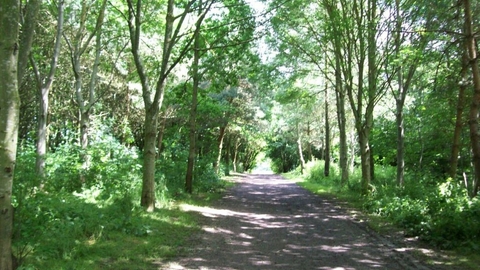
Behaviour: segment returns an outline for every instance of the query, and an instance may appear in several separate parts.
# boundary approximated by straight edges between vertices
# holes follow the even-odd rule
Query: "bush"
[[[368,198],[364,205],[365,209],[370,212],[386,217],[396,224],[405,229],[408,235],[421,237],[422,239],[442,248],[451,248],[463,245],[471,245],[480,240],[480,204],[477,198],[471,199],[468,195],[466,189],[456,182],[448,178],[448,180],[435,186],[429,186],[422,182],[417,183],[409,181],[406,185],[407,188],[400,188],[392,186],[385,186],[380,188]]]

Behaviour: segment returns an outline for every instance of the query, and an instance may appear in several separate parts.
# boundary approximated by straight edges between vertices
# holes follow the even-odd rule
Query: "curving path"
[[[204,232],[195,239],[194,248],[187,257],[171,262],[166,265],[158,265],[159,269],[214,269],[218,270],[243,269],[368,269],[439,269],[416,261],[406,248],[396,247],[390,240],[371,231],[361,222],[354,218],[334,200],[320,197],[312,194],[294,183],[279,176],[270,174],[242,175],[235,178],[238,184],[227,192],[224,198],[210,207],[201,207],[185,206],[185,210],[198,212],[203,216],[201,222],[204,226]]]

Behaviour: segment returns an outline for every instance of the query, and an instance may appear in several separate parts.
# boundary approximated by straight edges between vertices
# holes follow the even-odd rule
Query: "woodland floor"
[[[436,259],[441,259],[438,254],[422,246],[418,241],[406,238],[397,233],[379,234],[368,227],[361,215],[335,199],[318,196],[279,176],[271,174],[254,174],[250,175],[239,175],[233,179],[238,184],[228,190],[224,197],[209,207],[184,206],[185,210],[198,212],[204,232],[191,237],[192,248],[187,251],[188,256],[177,258],[173,261],[156,263],[157,269],[214,269],[218,270],[243,269],[371,269],[456,269],[441,262],[435,264]],[[427,258],[430,264],[426,263]]]

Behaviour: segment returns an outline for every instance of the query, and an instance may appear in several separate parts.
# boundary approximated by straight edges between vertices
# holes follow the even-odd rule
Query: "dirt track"
[[[186,207],[186,211],[197,211],[203,215],[201,222],[204,226],[204,232],[195,239],[196,243],[189,256],[159,267],[163,269],[214,269],[218,270],[243,269],[400,269],[443,269],[439,266],[429,266],[415,259],[410,249],[400,243],[371,231],[366,225],[352,216],[334,200],[316,196],[293,183],[278,176],[265,174],[238,176],[235,181],[239,184],[228,191],[224,198],[210,207]]]

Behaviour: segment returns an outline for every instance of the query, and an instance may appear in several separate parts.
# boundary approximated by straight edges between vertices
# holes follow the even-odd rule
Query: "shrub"
[[[448,178],[448,180],[435,186],[426,185],[423,181],[415,183],[410,181],[406,184],[406,188],[399,188],[391,185],[381,187],[365,201],[364,206],[367,211],[389,218],[394,223],[404,228],[407,234],[413,236],[418,236],[427,241],[442,248],[451,248],[462,245],[474,243],[480,239],[480,204],[477,198],[471,199],[468,195],[466,189],[456,182]]]

